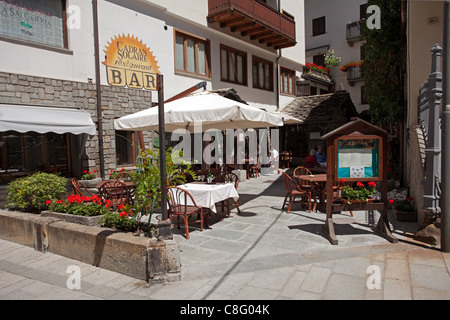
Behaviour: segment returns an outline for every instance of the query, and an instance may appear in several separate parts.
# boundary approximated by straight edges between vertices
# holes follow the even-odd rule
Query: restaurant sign
[[[158,90],[157,79],[157,75],[160,71],[156,60],[149,48],[143,42],[132,36],[119,35],[113,38],[104,51],[106,55],[106,60],[102,63],[106,66],[107,72],[107,81],[112,86],[126,87],[138,89],[154,90]]]

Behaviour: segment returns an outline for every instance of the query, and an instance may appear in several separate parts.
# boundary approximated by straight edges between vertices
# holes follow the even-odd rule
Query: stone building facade
[[[9,73],[0,73],[0,104],[27,105],[64,108],[73,108],[89,112],[98,129],[97,106],[97,89],[95,84]],[[152,92],[127,88],[102,86],[102,114],[104,161],[105,171],[114,170],[118,167],[116,156],[116,132],[114,128],[114,119],[146,109],[151,107]],[[69,171],[71,176],[79,177],[84,170],[100,170],[99,142],[98,131],[94,136],[78,137],[71,134],[71,158],[69,162],[72,166]],[[143,132],[145,145],[150,145],[152,141],[152,132]],[[80,148],[74,147],[76,141],[81,144]],[[77,157],[81,154],[81,158]]]

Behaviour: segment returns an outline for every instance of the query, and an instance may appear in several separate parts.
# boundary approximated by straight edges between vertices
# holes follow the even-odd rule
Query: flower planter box
[[[63,213],[47,211],[42,211],[40,216],[47,217],[51,217],[60,219],[67,222],[81,224],[81,225],[92,226],[96,226],[100,227],[101,225],[99,223],[103,216],[104,215],[92,216],[85,216]]]
[[[397,221],[404,222],[417,222],[418,220],[418,216],[417,211],[401,211],[394,208],[393,207],[393,212],[395,217]]]
[[[96,179],[86,180],[78,180],[87,188],[96,188],[97,184],[102,181],[102,178],[94,178]]]

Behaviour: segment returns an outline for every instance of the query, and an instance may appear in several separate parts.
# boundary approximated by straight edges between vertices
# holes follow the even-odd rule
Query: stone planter
[[[40,216],[47,217],[51,217],[63,220],[64,221],[72,223],[75,223],[87,226],[96,226],[100,227],[101,225],[99,223],[103,216],[104,215],[92,216],[85,216],[62,213],[47,211],[42,211]]]
[[[395,217],[397,221],[404,222],[417,222],[418,220],[418,216],[417,211],[401,211],[394,208],[393,207],[393,212]]]
[[[94,178],[96,179],[86,180],[78,180],[87,188],[95,188],[98,183],[102,181],[102,178]]]

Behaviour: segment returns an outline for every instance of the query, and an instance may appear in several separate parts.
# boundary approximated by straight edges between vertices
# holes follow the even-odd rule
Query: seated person
[[[316,156],[317,161],[321,166],[325,167],[326,165],[326,155],[323,146],[318,146],[318,150],[315,156]]]
[[[316,158],[316,152],[315,150],[311,150],[310,155],[305,158],[303,165],[304,167],[309,168],[320,167],[320,165]]]

